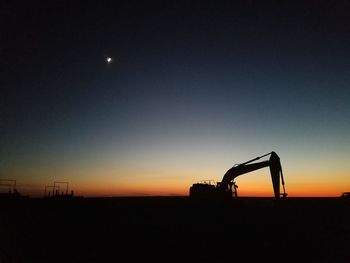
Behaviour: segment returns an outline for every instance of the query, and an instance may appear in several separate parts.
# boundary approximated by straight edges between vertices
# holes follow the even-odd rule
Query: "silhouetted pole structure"
[[[10,193],[14,192],[16,189],[16,180],[12,179],[0,179],[0,186],[8,186],[9,188]]]
[[[68,195],[68,192],[69,182],[61,181],[55,181],[54,183],[54,187],[58,184],[65,184],[66,186],[66,195]]]
[[[47,190],[47,189],[51,189],[52,187],[52,196],[56,195],[55,194],[56,188],[59,192],[59,188],[58,184],[57,186],[52,185],[49,185],[45,186],[44,198],[45,196],[46,198]],[[49,195],[50,197],[50,193],[49,191]]]

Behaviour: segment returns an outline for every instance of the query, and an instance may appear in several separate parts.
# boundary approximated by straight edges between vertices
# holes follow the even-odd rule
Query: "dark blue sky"
[[[349,166],[342,161],[350,152],[350,90],[350,4],[346,1],[242,1],[165,1],[96,1],[36,1],[32,2],[6,1],[1,4],[1,71],[0,126],[1,153],[0,174],[10,178],[16,176],[24,180],[46,183],[51,180],[50,170],[66,167],[70,172],[55,173],[56,177],[69,177],[87,164],[94,167],[106,166],[121,167],[125,170],[170,169],[173,164],[197,170],[197,165],[203,168],[207,162],[213,162],[214,177],[220,179],[222,171],[230,167],[232,160],[240,161],[275,149],[288,157],[287,165],[296,171],[306,169],[308,163],[304,159],[310,158],[310,166],[329,160],[331,166],[326,168],[342,174],[349,172]],[[122,178],[121,172],[116,167],[113,176]],[[107,55],[115,60],[109,65],[105,63]],[[189,172],[183,172],[185,178],[192,178]],[[35,171],[41,175],[35,179]]]

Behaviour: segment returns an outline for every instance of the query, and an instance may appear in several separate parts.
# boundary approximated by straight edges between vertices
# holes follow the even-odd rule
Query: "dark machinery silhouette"
[[[342,198],[345,198],[350,199],[350,192],[343,192],[341,195]]]
[[[274,192],[274,196],[277,200],[281,197],[286,197],[285,186],[282,169],[279,156],[274,152],[270,152],[270,153],[263,155],[243,163],[234,166],[226,172],[221,182],[218,182],[216,185],[209,182],[202,182],[193,184],[190,188],[190,197],[193,199],[198,199],[217,200],[224,199],[229,200],[238,197],[237,192],[238,187],[234,181],[235,178],[241,175],[269,166],[271,175],[273,188]],[[268,155],[270,155],[270,159],[265,161],[259,162],[254,162]],[[283,188],[283,193],[280,193],[280,180]]]

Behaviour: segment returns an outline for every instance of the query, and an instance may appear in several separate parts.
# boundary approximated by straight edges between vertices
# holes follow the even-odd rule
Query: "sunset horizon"
[[[228,169],[235,165],[272,151],[279,155],[285,177],[287,196],[340,196],[342,192],[350,191],[350,150],[349,33],[349,4],[335,3],[330,13],[327,3],[280,3],[249,1],[211,3],[207,1],[182,3],[176,1],[169,3],[126,1],[99,4],[64,1],[37,4],[4,3],[1,13],[6,22],[1,28],[3,37],[1,53],[0,144],[0,179],[17,179],[19,193],[41,196],[45,187],[57,180],[70,182],[70,188],[78,195],[186,195],[193,183],[208,179],[220,182]],[[241,196],[273,196],[270,171],[266,168],[237,178],[238,192]]]

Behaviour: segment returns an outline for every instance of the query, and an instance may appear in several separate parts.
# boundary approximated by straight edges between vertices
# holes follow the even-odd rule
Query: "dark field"
[[[86,198],[70,200],[25,199],[21,200],[0,200],[0,262],[155,262],[330,262],[350,262],[350,201],[338,198],[290,198],[280,203],[274,203],[273,199],[253,198],[244,198],[232,204],[204,203],[196,203],[184,197],[160,197],[138,198]]]

